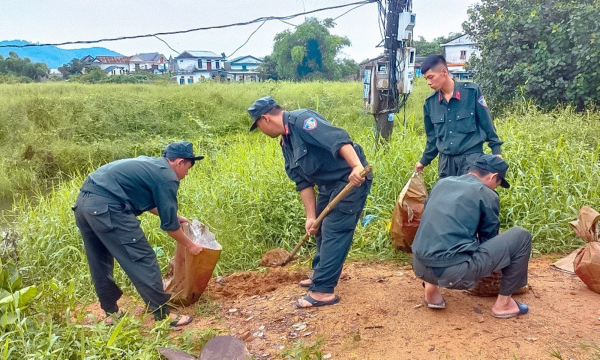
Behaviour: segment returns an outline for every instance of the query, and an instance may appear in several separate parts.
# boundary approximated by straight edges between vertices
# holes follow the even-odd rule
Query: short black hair
[[[426,57],[421,66],[421,73],[424,74],[428,71],[436,66],[442,64],[446,69],[447,67],[447,63],[445,58],[441,55],[431,55],[427,57]]]

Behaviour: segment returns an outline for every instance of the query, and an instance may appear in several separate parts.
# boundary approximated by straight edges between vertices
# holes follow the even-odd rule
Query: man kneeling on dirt
[[[447,306],[439,288],[466,289],[474,287],[479,280],[490,275],[497,270],[502,271],[499,294],[490,314],[498,318],[509,318],[528,313],[528,306],[512,299],[512,294],[527,284],[528,262],[531,250],[531,234],[523,228],[515,227],[499,234],[499,197],[495,190],[498,185],[506,188],[510,186],[505,178],[509,165],[499,156],[486,154],[479,157],[472,166],[468,174],[457,177],[444,178],[436,183],[429,195],[419,228],[412,245],[413,257],[413,269],[417,277],[424,280],[426,306],[435,309],[442,309]]]
[[[302,281],[300,285],[309,288],[309,294],[295,303],[298,308],[314,307],[339,303],[339,297],[333,293],[338,282],[345,259],[351,246],[354,232],[370,189],[372,176],[362,177],[361,173],[367,164],[362,148],[357,144],[353,143],[345,130],[333,126],[318,113],[307,108],[288,112],[283,110],[269,95],[255,101],[248,111],[253,121],[250,131],[258,127],[263,133],[273,138],[281,136],[281,144],[287,175],[295,182],[305,208],[306,216],[305,228],[307,233],[316,235],[317,251],[312,264],[313,278]],[[313,224],[318,216],[332,199],[346,186],[348,181],[356,187],[329,212],[318,229],[313,228]],[[314,186],[318,186],[318,197],[315,196]]]
[[[117,301],[123,293],[113,279],[114,258],[117,260],[136,288],[157,321],[170,316],[170,326],[181,326],[189,324],[192,320],[191,316],[170,314],[167,304],[171,296],[164,291],[160,270],[155,253],[148,242],[136,216],[148,211],[160,217],[162,229],[194,255],[202,251],[203,247],[189,239],[181,229],[180,223],[190,222],[177,214],[177,194],[179,183],[186,175],[197,159],[201,160],[204,156],[194,156],[192,143],[186,142],[175,142],[166,146],[160,158],[142,156],[132,159],[118,160],[102,166],[88,176],[81,189],[74,209],[77,225],[81,232],[92,278],[101,307],[107,314],[106,325],[112,325],[116,317],[120,316]]]

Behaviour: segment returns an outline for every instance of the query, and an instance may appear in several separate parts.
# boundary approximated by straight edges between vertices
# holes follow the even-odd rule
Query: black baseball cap
[[[483,154],[474,162],[473,166],[481,169],[489,171],[493,173],[497,173],[501,180],[501,186],[505,188],[510,188],[510,184],[506,181],[505,177],[509,166],[501,157],[495,155],[487,154]]]
[[[196,156],[193,152],[193,144],[189,142],[181,141],[177,141],[179,142],[174,142],[167,145],[162,152],[162,156],[166,158],[171,159],[182,158],[197,161],[195,160],[200,160],[204,158],[204,156]]]
[[[257,127],[256,122],[263,115],[270,111],[274,108],[279,106],[275,100],[270,96],[265,96],[255,101],[249,109],[247,110],[253,121],[249,131],[253,131]]]

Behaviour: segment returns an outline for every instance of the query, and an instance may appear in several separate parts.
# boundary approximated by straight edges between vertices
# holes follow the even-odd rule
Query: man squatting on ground
[[[421,158],[415,165],[414,172],[421,172],[439,153],[438,168],[439,179],[449,176],[459,176],[467,173],[469,165],[483,153],[483,143],[487,141],[494,155],[501,156],[501,147],[502,143],[497,134],[488,108],[481,90],[477,84],[470,82],[455,82],[449,73],[445,58],[440,55],[432,55],[427,57],[423,62],[421,68],[423,75],[434,92],[426,98],[424,106],[424,125],[426,133],[426,146]]]
[[[187,142],[175,142],[166,146],[161,157],[151,157],[141,156],[131,159],[121,159],[102,166],[88,176],[81,189],[74,208],[76,223],[81,232],[93,283],[102,308],[107,314],[106,324],[111,326],[115,318],[119,316],[117,302],[122,295],[122,291],[115,283],[113,277],[114,258],[116,259],[132,282],[156,320],[161,320],[169,316],[172,320],[170,326],[181,326],[189,324],[192,320],[191,316],[176,316],[170,313],[167,305],[170,295],[164,291],[160,270],[155,253],[146,238],[137,216],[148,211],[160,217],[162,229],[194,255],[202,251],[203,247],[189,239],[181,229],[180,223],[189,222],[186,218],[177,214],[177,194],[180,180],[184,178],[197,159],[201,160],[204,156],[194,156],[192,143]]]
[[[494,189],[499,185],[508,189],[510,185],[505,179],[508,164],[498,156],[486,154],[479,157],[474,163],[469,173],[458,177],[453,176],[439,180],[430,192],[422,218],[412,246],[413,256],[413,269],[417,277],[424,280],[425,294],[425,305],[430,308],[441,309],[447,306],[439,288],[466,289],[474,287],[477,281],[492,274],[495,270],[501,270],[502,274],[498,298],[491,310],[491,315],[498,318],[508,318],[526,314],[529,307],[512,299],[512,294],[527,284],[527,273],[531,247],[531,233],[520,227],[515,227],[499,234],[499,197]]]
[[[263,133],[273,138],[281,136],[281,146],[285,162],[285,170],[290,179],[294,181],[299,192],[306,211],[305,229],[310,235],[315,235],[317,250],[312,264],[313,272],[312,278],[302,281],[299,285],[310,288],[308,295],[296,302],[296,306],[301,308],[331,305],[339,302],[339,297],[333,293],[338,282],[345,259],[351,246],[355,229],[371,186],[372,177],[369,173],[366,179],[360,175],[367,163],[363,150],[358,144],[353,143],[346,131],[333,126],[319,114],[313,110],[301,109],[289,112],[283,110],[272,97],[268,96],[256,100],[248,110],[253,122],[250,131],[258,127]],[[319,229],[313,229],[313,224],[318,216],[332,199],[346,186],[349,180],[355,187],[323,220]],[[318,197],[315,196],[314,186],[318,186]]]

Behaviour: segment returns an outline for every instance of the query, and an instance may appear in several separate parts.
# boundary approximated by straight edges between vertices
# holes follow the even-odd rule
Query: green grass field
[[[375,180],[364,212],[376,217],[367,227],[359,225],[350,257],[355,259],[407,261],[407,256],[391,249],[388,227],[395,199],[410,175],[424,147],[425,139],[422,123],[422,102],[430,90],[424,82],[418,82],[405,110],[396,115],[394,135],[388,144],[378,146],[374,138],[374,117],[362,113],[361,84],[340,82],[232,84],[205,83],[191,86],[161,85],[86,85],[61,83],[0,85],[0,196],[14,201],[13,225],[23,237],[18,244],[20,270],[25,283],[38,285],[40,295],[34,309],[19,311],[20,324],[7,328],[0,338],[0,359],[15,359],[22,354],[37,354],[27,358],[63,358],[67,359],[118,358],[124,353],[137,353],[171,341],[167,337],[137,338],[128,327],[114,340],[134,348],[94,350],[107,333],[105,329],[81,329],[67,322],[69,310],[95,300],[83,249],[71,210],[80,185],[87,174],[102,164],[119,158],[159,154],[163,146],[174,140],[192,141],[199,153],[206,155],[182,182],[179,193],[180,213],[190,219],[197,219],[208,225],[224,248],[216,272],[222,274],[257,268],[260,257],[265,251],[277,247],[291,249],[301,237],[304,224],[304,210],[292,182],[286,177],[278,141],[248,130],[250,120],[245,109],[258,97],[271,95],[286,109],[315,108],[335,125],[345,128],[354,140],[364,146],[369,161],[374,166]],[[575,113],[569,108],[544,113],[523,102],[495,117],[498,133],[505,142],[502,152],[510,167],[511,190],[500,189],[502,228],[520,225],[534,234],[534,254],[567,251],[581,245],[568,224],[584,204],[600,209],[600,114],[596,112]],[[158,228],[158,219],[151,215],[142,215],[142,225],[151,243],[165,250],[166,255],[158,258],[165,269],[175,242]],[[430,188],[436,180],[437,168],[435,163],[425,170],[425,179]],[[300,253],[301,258],[308,259],[314,250],[308,244]],[[129,283],[121,271],[116,272],[117,281],[123,285]],[[190,348],[192,342],[180,339],[180,348]],[[59,349],[63,357],[50,357],[52,349]]]

